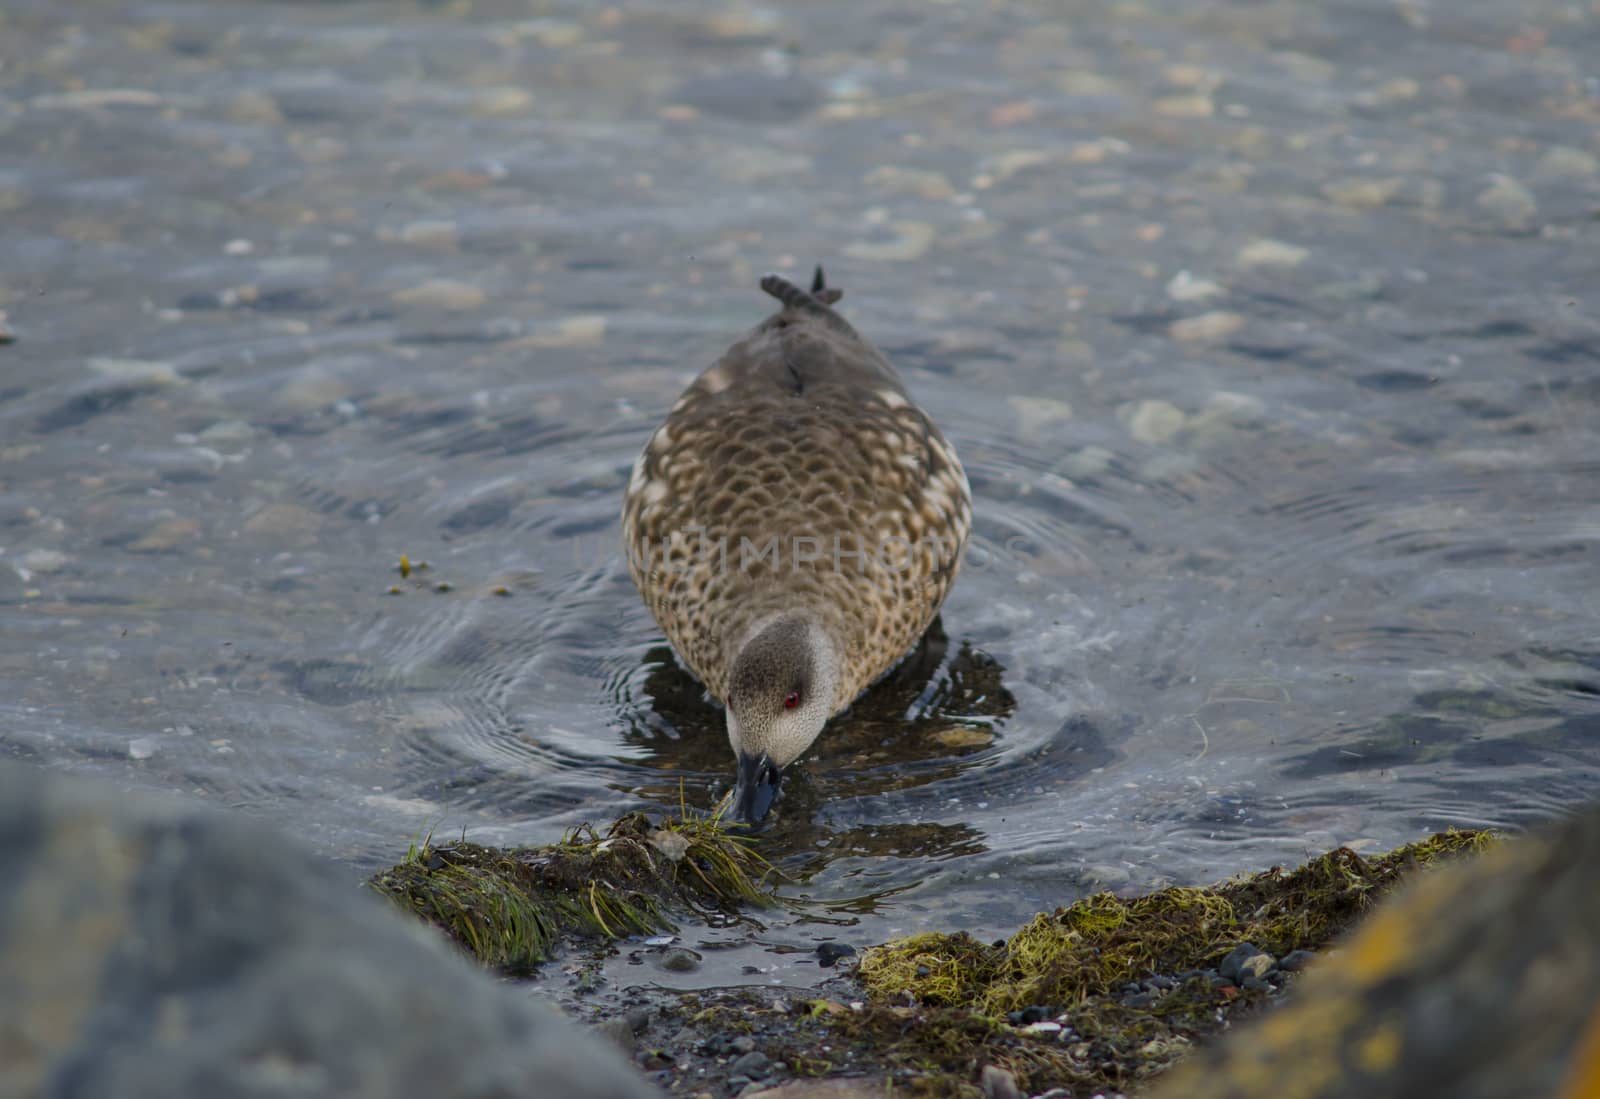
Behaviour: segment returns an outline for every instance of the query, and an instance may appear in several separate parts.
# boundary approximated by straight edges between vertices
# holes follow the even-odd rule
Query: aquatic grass
[[[1286,873],[1280,867],[1206,888],[1174,887],[1126,900],[1104,892],[1034,918],[1008,940],[988,945],[965,933],[917,935],[866,951],[858,973],[871,996],[881,1001],[967,1008],[991,1018],[1034,1005],[1070,1005],[1111,993],[1146,976],[1213,967],[1237,944],[1248,941],[1276,955],[1325,946],[1400,878],[1439,859],[1483,849],[1494,837],[1483,831],[1449,831],[1370,859],[1341,847]]]
[[[744,905],[762,907],[775,903],[769,882],[778,871],[754,849],[750,838],[730,832],[718,816],[692,817],[681,808],[681,816],[652,825],[643,812],[623,816],[601,834],[587,824],[577,827],[550,846],[502,849],[461,841],[434,845],[431,835],[411,845],[403,862],[370,878],[368,886],[409,912],[441,929],[484,965],[511,973],[523,973],[551,958],[564,936],[616,939],[630,935],[677,930],[672,913],[686,911],[734,914]]]

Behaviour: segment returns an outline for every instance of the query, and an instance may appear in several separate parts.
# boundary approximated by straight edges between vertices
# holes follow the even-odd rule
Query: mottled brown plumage
[[[891,364],[831,307],[841,292],[826,286],[820,267],[810,292],[772,274],[760,284],[782,307],[747,333],[687,389],[640,454],[626,493],[622,518],[631,574],[647,605],[683,662],[729,710],[729,735],[735,751],[779,771],[807,748],[825,723],[901,659],[931,623],[951,586],[971,525],[968,481],[954,452],[927,415],[911,401]]]

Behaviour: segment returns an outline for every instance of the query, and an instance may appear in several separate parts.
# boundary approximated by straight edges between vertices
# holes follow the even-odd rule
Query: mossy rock
[[[733,915],[744,905],[766,906],[774,900],[767,883],[776,872],[745,836],[726,831],[716,819],[668,819],[655,826],[640,812],[620,818],[602,836],[586,825],[569,833],[556,845],[503,850],[466,842],[414,847],[403,862],[371,878],[368,886],[443,931],[486,966],[521,974],[551,958],[564,936],[611,938],[676,929],[671,914],[687,911]]]
[[[1286,1005],[1174,1071],[1154,1092],[1154,1099],[1390,1099],[1444,1094],[1456,1099],[1595,1099],[1600,1096],[1600,807],[1538,835],[1500,844],[1476,859],[1427,876],[1374,914],[1348,943],[1319,961]]]

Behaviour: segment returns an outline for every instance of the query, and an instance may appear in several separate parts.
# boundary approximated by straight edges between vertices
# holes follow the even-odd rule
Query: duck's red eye
[[[796,691],[791,691],[784,697],[784,706],[788,709],[795,709],[800,703],[800,694]]]

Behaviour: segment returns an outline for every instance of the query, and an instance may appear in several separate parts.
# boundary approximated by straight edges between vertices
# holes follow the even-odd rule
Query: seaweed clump
[[[1080,1094],[1140,1086],[1184,1057],[1195,1043],[1260,1008],[1285,986],[1283,975],[1249,988],[1219,976],[1219,962],[1243,942],[1275,955],[1326,947],[1395,885],[1429,863],[1482,850],[1496,838],[1485,831],[1450,831],[1369,859],[1341,847],[1288,872],[1279,867],[1207,888],[1176,887],[1125,900],[1105,892],[1037,917],[1007,940],[986,944],[965,933],[917,935],[866,951],[856,973],[869,998],[858,1006],[818,1000],[811,1005],[794,1042],[767,1051],[789,1063],[797,1075],[830,1075],[871,1066],[888,1073],[898,1095],[980,1099],[985,1093],[978,1080],[987,1065],[1006,1071],[1027,1095],[1062,1086]]]
[[[764,906],[773,900],[767,882],[774,869],[743,837],[729,832],[715,819],[668,819],[653,827],[642,812],[620,817],[602,836],[586,824],[568,832],[561,841],[550,846],[500,849],[462,841],[437,846],[428,841],[413,847],[403,862],[370,878],[369,887],[444,932],[484,965],[518,975],[551,958],[564,936],[619,938],[628,935],[677,930],[670,912],[684,910],[731,916],[744,904]]]
[[[1235,946],[1248,941],[1275,955],[1323,947],[1409,872],[1443,857],[1480,850],[1493,840],[1487,831],[1449,831],[1368,860],[1347,848],[1338,848],[1289,872],[1276,868],[1209,887],[1172,887],[1127,900],[1104,892],[1036,917],[1008,940],[985,945],[965,933],[918,935],[866,951],[858,973],[873,998],[941,1006],[967,1006],[991,1017],[1039,1004],[1070,1005],[1096,995],[1105,995],[1148,976],[1213,967]]]

